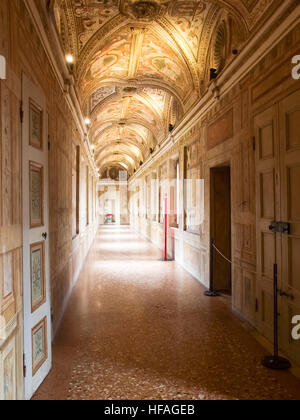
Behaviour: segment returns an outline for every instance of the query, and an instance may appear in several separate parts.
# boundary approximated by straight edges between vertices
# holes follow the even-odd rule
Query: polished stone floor
[[[253,337],[246,326],[230,311],[230,302],[223,298],[210,299],[203,296],[203,288],[198,282],[175,263],[159,261],[161,254],[154,246],[125,227],[109,226],[100,229],[73,293],[53,349],[54,362],[52,371],[34,398],[50,400],[63,399],[212,399],[300,399],[300,381],[287,372],[275,372],[264,369],[259,361],[267,352]]]

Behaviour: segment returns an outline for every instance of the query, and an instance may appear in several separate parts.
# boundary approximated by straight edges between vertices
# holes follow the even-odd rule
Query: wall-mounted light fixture
[[[74,64],[74,58],[71,54],[67,54],[66,57],[66,62],[69,64]]]
[[[73,55],[69,54],[68,53],[65,57],[65,58],[67,65],[68,68],[70,73],[73,74],[74,64],[74,60],[75,62]]]

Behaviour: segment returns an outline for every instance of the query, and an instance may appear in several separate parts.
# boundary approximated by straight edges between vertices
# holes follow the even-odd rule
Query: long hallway
[[[291,373],[267,371],[260,362],[266,352],[250,334],[250,329],[232,313],[228,300],[223,298],[210,299],[203,296],[203,287],[191,276],[174,262],[161,262],[159,250],[125,226],[108,226],[100,228],[71,298],[53,348],[53,367],[51,373],[36,394],[33,399],[57,400],[98,399],[110,400],[135,399],[183,399],[300,399],[300,382]]]

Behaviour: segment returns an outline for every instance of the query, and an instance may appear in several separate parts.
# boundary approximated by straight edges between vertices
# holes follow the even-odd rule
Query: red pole
[[[167,194],[165,197],[165,207],[164,224],[164,261],[167,261],[167,234],[168,226],[167,228],[168,223],[167,214]]]

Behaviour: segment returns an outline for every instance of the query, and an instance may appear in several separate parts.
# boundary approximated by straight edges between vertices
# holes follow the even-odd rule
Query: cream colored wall
[[[90,177],[96,179],[97,175],[91,166],[86,150],[64,93],[59,85],[23,0],[0,0],[0,54],[7,59],[7,80],[0,80],[0,399],[23,399],[23,332],[22,293],[22,217],[21,164],[22,166],[20,109],[21,101],[21,77],[23,72],[44,91],[47,99],[47,109],[49,116],[49,148],[50,224],[51,303],[53,322],[53,333],[57,330],[66,303],[94,237],[97,227],[96,210],[90,207],[90,224],[86,225],[85,204],[85,185],[84,168],[89,167]],[[80,197],[81,212],[80,217],[80,234],[72,240],[72,142],[81,146]],[[13,282],[13,294],[7,297],[3,296],[4,283]],[[44,28],[47,32],[47,20],[44,19]],[[96,183],[94,182],[94,197],[96,197]]]
[[[186,120],[162,147],[160,152],[147,162],[130,181],[130,225],[162,249],[163,243],[163,225],[157,222],[158,216],[154,217],[155,221],[146,219],[143,212],[144,199],[141,185],[145,185],[145,180],[150,174],[159,174],[159,168],[169,163],[175,156],[179,156],[180,166],[180,201],[182,206],[184,185],[183,177],[184,169],[184,149],[197,140],[200,142],[199,166],[202,165],[205,185],[205,196],[204,219],[198,235],[185,231],[183,216],[181,216],[179,228],[170,228],[168,238],[169,257],[177,261],[208,288],[209,282],[210,202],[210,168],[225,165],[231,166],[232,236],[233,282],[233,308],[254,325],[258,327],[258,316],[256,304],[256,279],[255,275],[257,242],[256,233],[256,206],[255,183],[256,179],[253,121],[255,115],[296,90],[300,88],[299,81],[292,80],[291,73],[292,69],[291,58],[299,53],[300,37],[300,27],[299,22],[277,45],[273,44],[269,50],[265,50],[265,56],[256,63],[238,82],[234,82],[235,72],[219,84],[213,83],[207,93],[203,107],[193,116],[193,124]],[[139,205],[139,211],[134,213],[134,208]],[[224,90],[225,83],[232,86]],[[250,54],[248,58],[249,64],[252,59]],[[247,60],[242,65],[247,68]],[[255,49],[251,52],[255,55]]]

